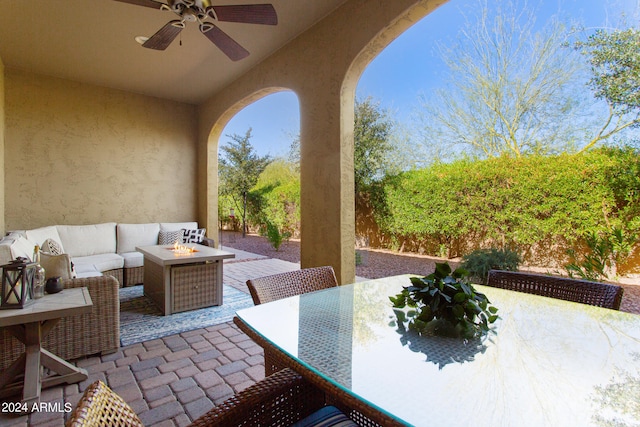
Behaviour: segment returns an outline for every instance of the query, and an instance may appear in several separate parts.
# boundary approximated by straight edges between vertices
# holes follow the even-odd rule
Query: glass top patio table
[[[394,295],[410,283],[410,274],[357,283],[285,299],[238,311],[237,318],[277,350],[292,358],[312,374],[320,376],[334,386],[403,424],[422,426],[561,426],[640,425],[640,316],[608,309],[483,286],[476,286],[499,310],[500,319],[495,323],[495,331],[481,340],[465,342],[460,339],[416,335],[399,329],[388,296]]]

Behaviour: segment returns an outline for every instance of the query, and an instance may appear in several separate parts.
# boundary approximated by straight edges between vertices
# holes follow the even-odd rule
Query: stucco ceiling
[[[144,48],[134,41],[135,36],[151,36],[165,24],[176,17],[173,13],[111,0],[0,0],[0,57],[6,67],[194,104],[200,103],[326,16],[347,0],[214,0],[213,5],[265,3],[272,3],[278,15],[278,26],[258,25],[222,22],[216,24],[250,52],[249,57],[234,63],[199,32],[197,23],[189,23],[178,38],[164,52]]]

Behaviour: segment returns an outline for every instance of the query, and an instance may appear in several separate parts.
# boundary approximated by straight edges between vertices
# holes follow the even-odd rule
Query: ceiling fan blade
[[[167,23],[150,38],[142,44],[143,47],[158,50],[165,50],[183,29],[185,25],[179,20],[175,20]]]
[[[249,52],[238,43],[225,33],[213,24],[209,22],[203,22],[200,26],[200,31],[225,54],[233,61],[238,61],[248,56]]]
[[[271,4],[248,4],[245,5],[210,6],[207,10],[212,17],[220,21],[269,25],[277,25],[278,21],[276,12],[274,8]],[[213,15],[211,12],[213,9]]]
[[[164,4],[164,3],[159,2],[154,0],[114,0],[130,4],[147,7],[158,9],[161,9]]]

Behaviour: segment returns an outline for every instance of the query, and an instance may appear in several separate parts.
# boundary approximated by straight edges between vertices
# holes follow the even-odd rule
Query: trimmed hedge
[[[630,148],[609,148],[594,150],[583,154],[548,156],[531,156],[520,158],[502,157],[479,161],[461,160],[446,164],[435,164],[429,168],[407,172],[385,179],[378,187],[373,189],[372,200],[375,218],[382,232],[392,236],[397,246],[406,241],[435,254],[446,244],[450,256],[458,256],[489,242],[494,246],[519,248],[524,253],[541,244],[551,246],[573,245],[585,236],[619,227],[626,233],[637,233],[640,227],[640,158],[637,151]]]

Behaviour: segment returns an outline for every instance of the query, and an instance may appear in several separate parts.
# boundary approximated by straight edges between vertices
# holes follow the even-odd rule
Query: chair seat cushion
[[[89,269],[94,269],[100,272],[117,269],[122,269],[124,266],[124,258],[116,253],[103,253],[105,254],[77,257],[72,257],[71,261],[73,262],[76,267],[78,274],[86,271]]]
[[[345,427],[358,426],[338,409],[333,406],[326,406],[292,425],[292,427]]]
[[[138,252],[126,252],[128,253],[123,253],[119,254],[124,258],[124,268],[131,268],[142,267],[144,264],[144,258],[142,253]]]

